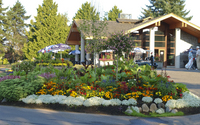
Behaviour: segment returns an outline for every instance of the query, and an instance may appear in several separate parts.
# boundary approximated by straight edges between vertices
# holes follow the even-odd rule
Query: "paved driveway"
[[[179,83],[181,83],[186,84],[188,89],[193,93],[199,96],[200,98],[200,70],[188,70],[183,68],[177,69],[171,68],[167,68],[166,71],[167,75],[169,75],[171,77],[170,80],[174,80],[174,82]],[[157,72],[160,73],[163,71],[158,69]],[[165,70],[162,72],[165,73]]]

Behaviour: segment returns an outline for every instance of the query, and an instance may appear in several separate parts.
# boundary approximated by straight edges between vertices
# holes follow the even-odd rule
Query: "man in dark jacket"
[[[152,67],[154,65],[154,61],[153,52],[151,52],[151,57],[150,58]]]

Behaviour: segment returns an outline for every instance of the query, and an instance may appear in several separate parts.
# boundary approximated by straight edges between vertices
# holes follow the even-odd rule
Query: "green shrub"
[[[34,69],[34,62],[29,60],[24,60],[24,61],[20,63],[16,63],[12,65],[12,70],[15,71],[25,71],[27,75],[29,73],[27,72],[32,72]]]
[[[4,99],[5,97],[9,102],[14,101],[18,101],[19,99],[27,97],[29,95],[34,94],[41,89],[42,86],[45,81],[45,79],[44,78],[39,76],[38,77],[34,77],[37,75],[31,74],[26,78],[16,79],[9,79],[5,80],[0,83],[0,100]]]

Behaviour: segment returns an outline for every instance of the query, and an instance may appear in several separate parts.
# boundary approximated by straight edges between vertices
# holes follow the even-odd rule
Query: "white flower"
[[[35,100],[39,97],[37,95],[33,94],[34,95],[30,95],[25,98],[21,99],[23,102],[28,104],[31,103],[35,103]]]
[[[129,105],[130,104],[128,100],[123,100],[122,103],[122,105]]]
[[[173,108],[177,108],[192,107],[199,107],[200,105],[200,98],[194,94],[190,92],[184,92],[183,94],[183,98],[181,99],[175,100],[171,100],[167,101],[166,105],[164,106],[168,107],[166,106]]]
[[[102,103],[102,105],[107,106],[111,105],[111,100],[104,100]]]
[[[144,97],[143,96],[142,101],[145,102],[149,103],[153,101],[154,100],[150,97]]]
[[[167,102],[165,105],[165,107],[169,107],[173,109],[174,108],[176,108],[176,100],[172,99],[168,101]]]
[[[139,113],[140,113],[139,108],[136,106],[131,106],[132,110],[134,110]]]
[[[97,97],[92,97],[88,99],[83,102],[83,105],[87,107],[90,106],[96,106],[101,105],[104,100],[103,98]]]
[[[158,98],[157,97],[154,101],[156,104],[164,102],[161,100],[163,99]]]
[[[110,102],[111,100],[111,104],[112,106],[117,105],[121,105],[122,102],[118,99],[111,99]]]
[[[137,103],[138,102],[134,99],[132,98],[128,100],[130,106],[131,105],[136,105]]]

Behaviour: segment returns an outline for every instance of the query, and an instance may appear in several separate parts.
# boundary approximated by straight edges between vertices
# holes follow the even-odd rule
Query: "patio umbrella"
[[[47,46],[44,48],[38,51],[38,54],[40,52],[44,53],[47,52],[51,52],[52,48],[52,46],[53,46],[55,45],[50,45],[48,46]]]
[[[59,52],[57,51],[63,51],[67,49],[71,49],[72,48],[68,45],[60,43],[60,44],[53,45],[51,48],[51,51],[55,53]],[[61,53],[61,59],[62,57],[62,52]]]
[[[69,55],[72,55],[70,54],[75,55],[82,53],[78,50],[74,50],[70,52]]]
[[[136,49],[135,47],[133,51],[130,52],[136,52],[134,53],[138,52],[143,53],[147,52],[143,49],[138,47]]]
[[[52,52],[52,47],[55,45],[52,45],[45,47],[46,52]]]
[[[100,51],[103,52],[113,52],[115,50],[102,50],[104,51]]]
[[[38,53],[42,52],[43,54],[45,49],[44,48],[40,50],[39,49]]]

